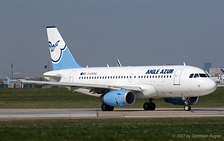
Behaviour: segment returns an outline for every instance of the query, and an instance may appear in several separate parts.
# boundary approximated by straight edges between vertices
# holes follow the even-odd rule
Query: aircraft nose
[[[208,94],[213,92],[217,89],[217,85],[216,85],[215,81],[214,81],[211,79],[205,83],[208,83],[206,84],[206,88],[208,92]]]

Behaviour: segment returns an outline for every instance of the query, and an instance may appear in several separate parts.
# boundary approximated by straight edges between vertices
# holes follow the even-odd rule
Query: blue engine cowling
[[[180,97],[176,97],[178,98],[164,98],[165,103],[166,102],[171,103],[175,105],[185,105],[185,103],[183,102],[185,102],[184,98]],[[187,100],[188,98],[189,105],[190,105],[194,104],[198,101],[199,97],[188,97]]]
[[[125,90],[116,90],[118,91],[113,91],[109,92],[104,95],[101,95],[100,100],[103,104],[106,104],[112,106],[126,106],[131,105],[135,102],[136,98],[135,93],[131,91]]]

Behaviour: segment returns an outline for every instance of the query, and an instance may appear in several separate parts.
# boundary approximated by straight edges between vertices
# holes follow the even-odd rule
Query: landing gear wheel
[[[111,106],[106,104],[102,104],[101,106],[101,110],[104,111],[113,111],[114,110],[114,106]]]
[[[113,111],[114,110],[114,106],[109,106],[108,111]]]
[[[184,108],[185,111],[190,111],[191,110],[191,106],[187,105],[185,105]]]
[[[151,111],[155,110],[156,106],[154,102],[150,102],[149,105],[150,103],[150,109],[148,110],[153,110]]]
[[[145,102],[143,105],[143,109],[147,111],[148,110],[155,110],[156,106],[154,102]]]
[[[145,102],[143,105],[143,109],[146,111],[149,110],[150,105],[149,102]]]
[[[109,105],[103,104],[101,106],[101,110],[104,111],[108,111],[109,107]]]

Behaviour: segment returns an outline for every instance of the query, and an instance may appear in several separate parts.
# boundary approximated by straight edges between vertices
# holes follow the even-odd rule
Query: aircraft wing
[[[110,89],[125,89],[135,91],[142,91],[141,87],[137,86],[116,86],[110,85],[94,84],[90,84],[74,83],[62,82],[58,82],[42,81],[36,81],[21,79],[19,79],[20,82],[25,83],[33,84],[48,85],[58,86],[69,87],[86,88],[88,89],[93,88]]]

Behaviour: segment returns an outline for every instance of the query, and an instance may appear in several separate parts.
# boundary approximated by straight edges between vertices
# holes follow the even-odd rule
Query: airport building
[[[222,69],[223,68],[210,68],[209,70],[209,74],[213,77],[217,77],[221,74],[222,75],[223,74]]]

